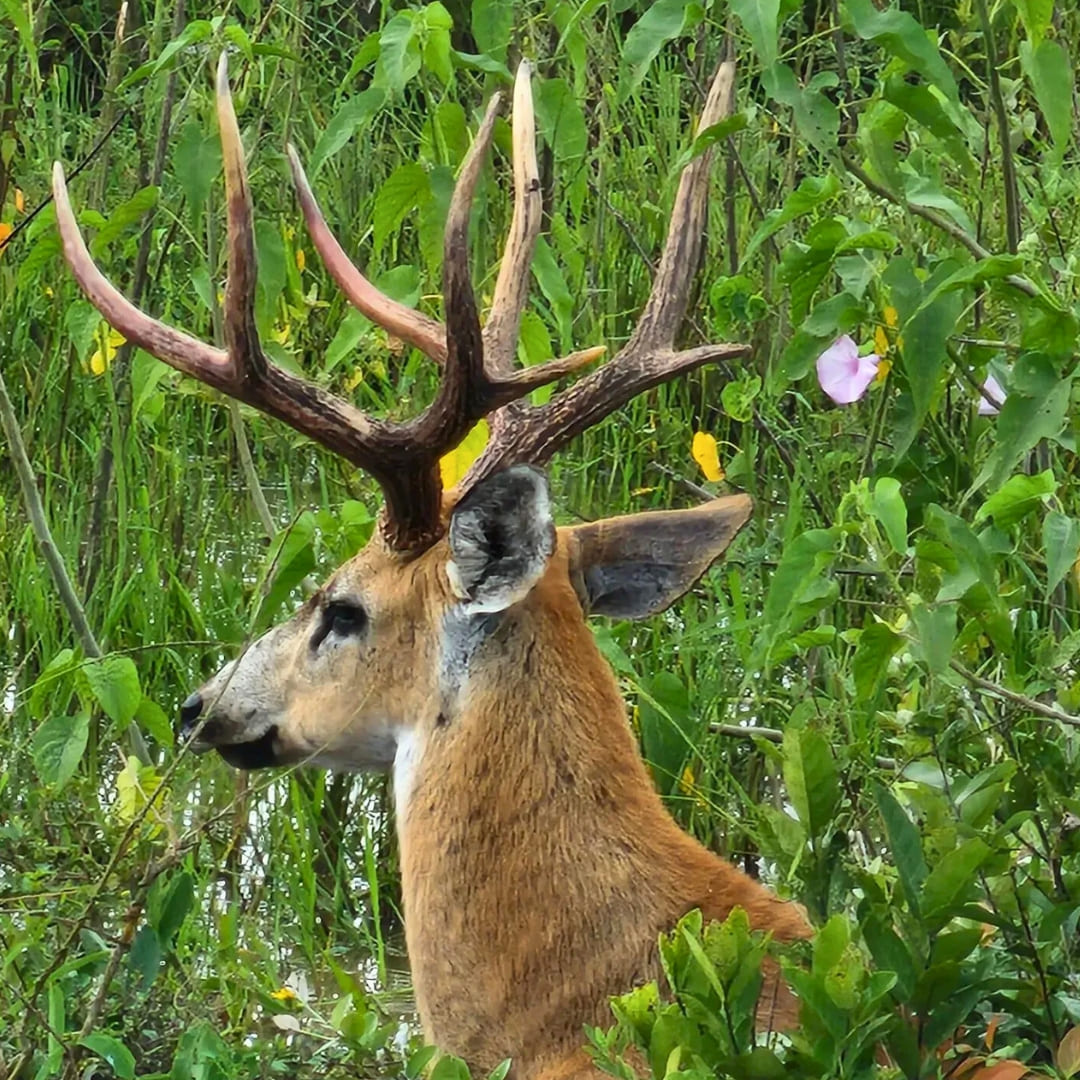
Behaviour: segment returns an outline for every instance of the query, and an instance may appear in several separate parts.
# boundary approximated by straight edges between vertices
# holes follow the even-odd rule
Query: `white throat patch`
[[[404,820],[413,791],[417,773],[424,749],[424,736],[413,727],[399,730],[392,774],[395,806],[395,810],[399,823]]]

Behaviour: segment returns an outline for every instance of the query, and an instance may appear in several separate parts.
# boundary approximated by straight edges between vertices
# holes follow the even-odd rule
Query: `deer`
[[[644,391],[707,363],[746,357],[750,347],[731,343],[675,347],[702,251],[712,149],[693,157],[681,172],[667,236],[647,302],[630,337],[611,360],[583,375],[602,350],[591,348],[532,367],[516,367],[517,339],[542,212],[529,63],[518,67],[512,98],[514,204],[490,308],[482,325],[467,258],[470,210],[500,105],[491,98],[457,178],[445,226],[442,323],[377,291],[352,261],[326,223],[294,148],[287,151],[302,214],[315,249],[351,304],[442,368],[434,399],[418,416],[398,423],[366,414],[318,384],[274,365],[262,351],[255,325],[254,213],[224,54],[217,69],[216,100],[223,155],[228,243],[222,348],[211,346],[140,311],[96,267],[79,232],[60,163],[54,166],[53,191],[64,256],[81,291],[123,337],[181,372],[292,427],[374,478],[385,500],[370,541],[289,618],[260,637],[182,703],[179,732],[192,752],[211,751],[239,770],[291,766],[390,771],[401,864],[405,934],[419,1020],[428,1041],[484,1072],[510,1057],[513,1080],[584,1080],[602,1075],[583,1049],[583,1025],[610,1021],[609,998],[661,975],[657,937],[695,907],[712,920],[743,907],[753,928],[789,942],[811,935],[805,914],[684,832],[664,807],[640,754],[616,679],[586,622],[590,615],[641,620],[669,607],[698,581],[752,515],[751,497],[734,493],[688,509],[651,511],[556,527],[544,465],[570,440]],[[443,492],[438,463],[483,418],[490,428],[487,444],[456,489]],[[797,1001],[770,961],[758,1010],[758,1021],[781,1031],[797,1026]],[[735,66],[727,60],[716,71],[698,122],[699,133],[718,123],[733,107]],[[575,375],[580,377],[540,405],[528,400],[529,392]]]

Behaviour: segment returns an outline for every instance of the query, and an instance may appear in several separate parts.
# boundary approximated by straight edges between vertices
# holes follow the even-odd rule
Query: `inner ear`
[[[620,618],[643,618],[663,610],[685,593],[723,552],[750,515],[753,501],[744,494],[717,499],[692,509],[643,513],[602,520],[565,530],[572,582],[585,612]]]
[[[514,466],[484,479],[459,502],[452,512],[449,527],[450,558],[446,569],[453,590],[472,613],[503,611],[524,597],[543,574],[555,547],[555,533],[546,478],[542,472],[529,466]]]

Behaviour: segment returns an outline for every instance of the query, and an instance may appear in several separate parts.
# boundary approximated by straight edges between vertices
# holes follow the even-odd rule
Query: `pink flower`
[[[860,358],[855,343],[849,335],[843,335],[819,356],[816,367],[819,383],[824,392],[837,404],[844,405],[858,401],[864,394],[877,373],[880,358],[874,353]]]
[[[979,399],[978,406],[978,415],[987,416],[993,416],[998,414],[1001,406],[1005,401],[1007,394],[993,375],[988,375],[982,386],[983,394]],[[986,399],[988,394],[994,403]]]

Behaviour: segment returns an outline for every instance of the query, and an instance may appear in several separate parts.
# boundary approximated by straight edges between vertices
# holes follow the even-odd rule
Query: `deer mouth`
[[[269,767],[280,764],[274,743],[277,735],[277,725],[271,725],[265,732],[256,738],[243,742],[227,744],[217,744],[212,747],[233,768],[248,771]]]

